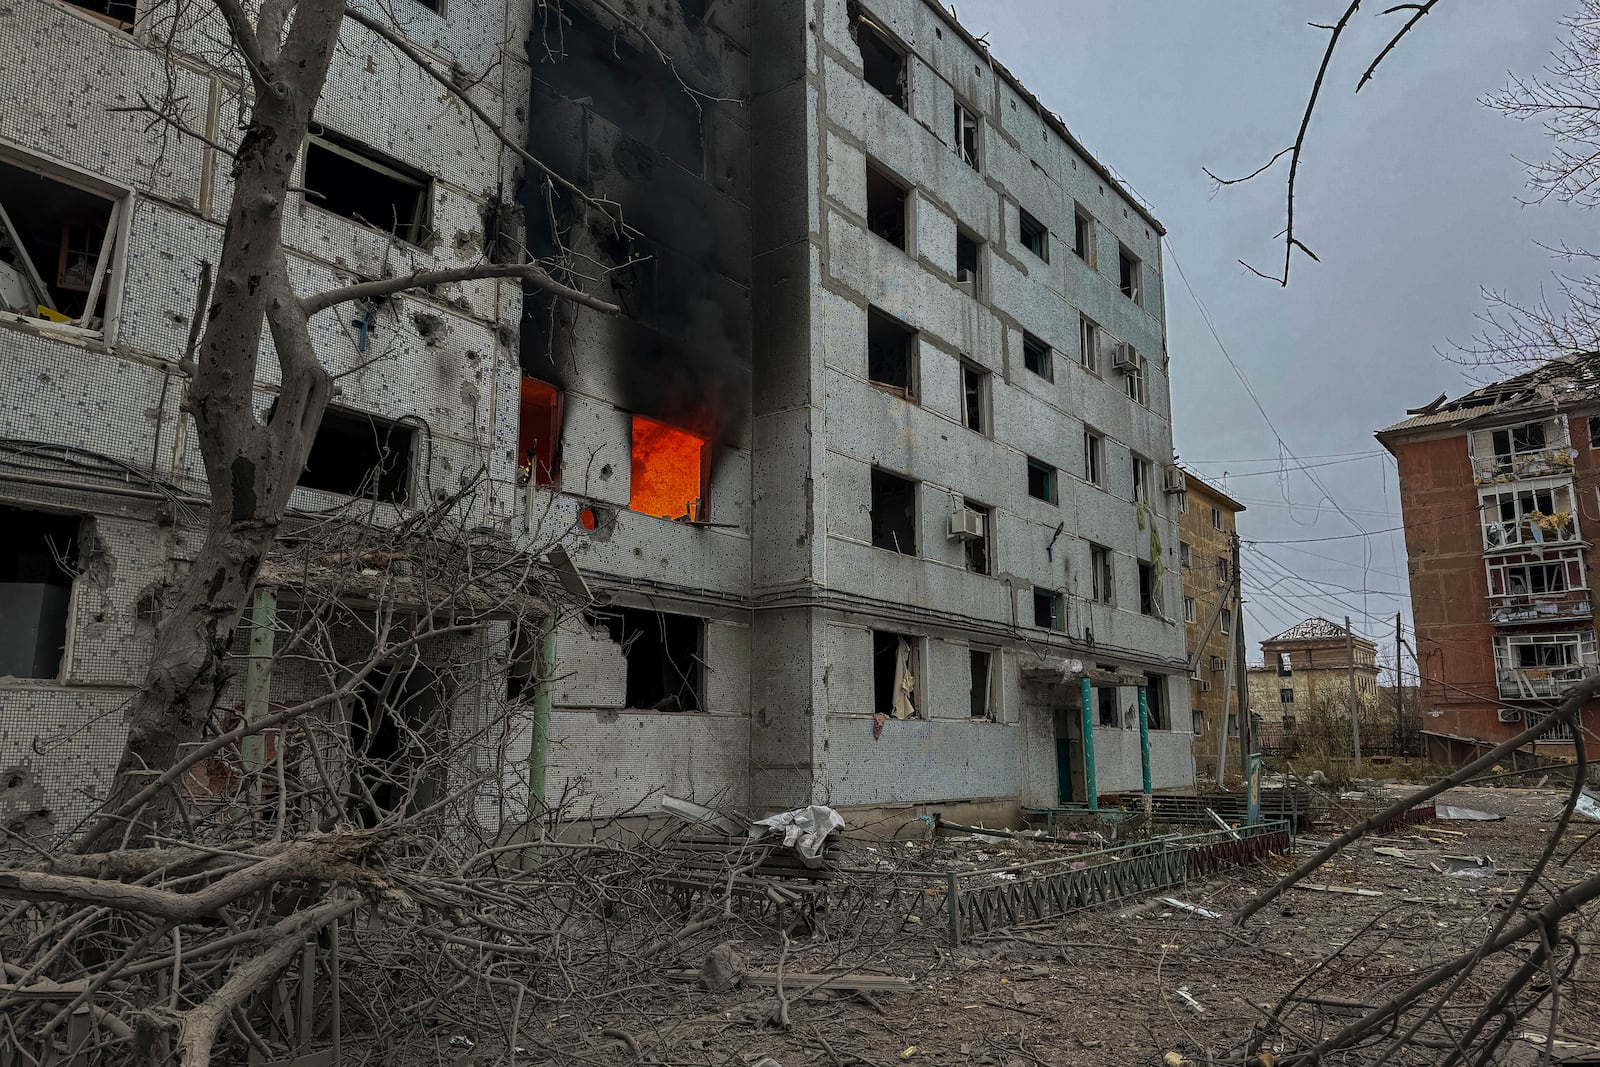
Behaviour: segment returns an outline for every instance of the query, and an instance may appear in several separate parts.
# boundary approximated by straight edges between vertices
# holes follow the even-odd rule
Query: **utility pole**
[[[1354,773],[1359,774],[1361,770],[1361,747],[1354,658],[1353,633],[1350,616],[1344,617],[1347,637],[1347,663],[1349,694],[1348,702],[1352,725],[1354,753]]]
[[[1397,611],[1395,622],[1395,704],[1396,714],[1393,743],[1396,755],[1404,755],[1402,742],[1405,727],[1404,716],[1403,677],[1401,662],[1402,644],[1401,613]]]
[[[1250,717],[1242,592],[1241,542],[1236,532],[1232,536],[1232,597],[1234,604],[1234,629],[1238,632],[1234,648],[1236,658],[1235,675],[1237,679],[1240,758],[1241,774],[1248,780],[1251,754],[1255,749],[1252,723]]]

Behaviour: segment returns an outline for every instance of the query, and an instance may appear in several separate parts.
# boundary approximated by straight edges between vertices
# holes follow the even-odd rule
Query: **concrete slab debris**
[[[1467,807],[1435,803],[1435,810],[1437,818],[1445,820],[1460,821],[1502,821],[1505,816]]]

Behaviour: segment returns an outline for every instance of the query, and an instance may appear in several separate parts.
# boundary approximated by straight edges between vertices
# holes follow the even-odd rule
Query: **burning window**
[[[626,664],[626,706],[632,709],[679,712],[703,710],[703,655],[705,622],[702,618],[642,609],[619,608],[587,613],[586,620],[593,626],[604,626],[613,641],[621,645]]]
[[[1019,207],[1019,237],[1021,245],[1042,261],[1049,262],[1048,240],[1048,230],[1044,223],[1037,219],[1025,210]]]
[[[707,501],[710,452],[707,439],[636,414],[632,420],[631,480],[629,506],[631,510],[676,521],[705,521],[708,513]]]
[[[970,671],[970,716],[975,719],[993,720],[995,708],[994,689],[995,680],[993,668],[994,653],[990,651],[973,649],[969,651]]]
[[[916,483],[887,471],[875,468],[871,472],[870,514],[872,541],[873,546],[909,555],[916,555]]]
[[[412,428],[357,412],[328,409],[318,428],[304,469],[297,484],[302,487],[350,496],[369,497],[383,502],[401,505],[406,504],[411,473],[414,432]]]
[[[0,507],[0,617],[7,621],[0,629],[0,675],[22,678],[55,678],[59,673],[67,635],[72,585],[77,573],[80,517]]]
[[[981,298],[983,294],[980,271],[980,249],[983,242],[967,231],[958,226],[956,240],[956,275],[959,286],[970,295],[976,298]]]
[[[1046,342],[1030,333],[1023,332],[1023,356],[1025,369],[1047,380],[1053,380],[1053,371],[1050,346]]]
[[[305,152],[304,181],[307,203],[372,227],[415,245],[423,243],[430,227],[432,180],[428,175],[350,139],[326,132],[308,137]]]
[[[115,297],[112,273],[126,200],[114,200],[73,183],[45,176],[41,170],[0,162],[0,311],[99,331]]]
[[[549,487],[556,485],[559,438],[561,423],[561,393],[555,386],[524,375],[521,379],[518,456],[518,484]]]
[[[1062,597],[1059,592],[1035,587],[1032,592],[1033,604],[1034,626],[1058,632],[1064,631],[1065,626],[1062,607]]]
[[[907,228],[908,192],[904,185],[886,171],[868,162],[866,170],[867,220],[869,230],[901,250],[907,249]]]
[[[872,383],[886,387],[909,399],[915,397],[914,359],[916,332],[875,308],[869,308],[867,319],[868,378]]]
[[[853,12],[853,29],[860,51],[864,80],[902,110],[907,108],[906,82],[908,73],[906,53],[882,31],[872,19],[857,8]]]
[[[914,636],[882,631],[872,631],[874,695],[874,713],[900,719],[922,718],[916,703],[920,669],[919,640]]]

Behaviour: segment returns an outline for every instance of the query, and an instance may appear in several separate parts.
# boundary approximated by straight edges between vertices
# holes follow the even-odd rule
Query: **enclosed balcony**
[[[1574,468],[1574,457],[1565,416],[1554,416],[1547,419],[1506,427],[1473,431],[1469,438],[1475,481],[1479,486],[1571,473]]]
[[[1591,628],[1579,631],[1556,633],[1516,633],[1495,635],[1494,642],[1497,681],[1500,698],[1508,700],[1548,699],[1561,696],[1570,686],[1600,670],[1600,659],[1597,655],[1595,633]]]
[[[1479,492],[1484,549],[1491,553],[1553,545],[1576,545],[1580,540],[1571,478],[1536,478],[1523,484],[1483,487]]]
[[[1580,550],[1576,548],[1552,549],[1543,554],[1521,553],[1489,556],[1486,561],[1491,620],[1498,625],[1529,623],[1571,618],[1589,618],[1593,612]]]

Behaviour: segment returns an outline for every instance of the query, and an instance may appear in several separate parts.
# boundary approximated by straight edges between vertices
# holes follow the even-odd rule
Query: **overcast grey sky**
[[[1293,140],[1327,36],[1306,22],[1335,20],[1344,0],[1267,3],[1258,0],[967,0],[957,14],[1096,156],[1125,179],[1167,226],[1166,293],[1176,446],[1182,460],[1247,504],[1240,534],[1263,544],[1245,549],[1249,659],[1259,660],[1259,641],[1310,615],[1353,616],[1356,628],[1392,650],[1394,612],[1407,606],[1404,551],[1399,533],[1359,534],[1303,472],[1279,476],[1279,443],[1235,376],[1197,308],[1196,295],[1288,447],[1318,475],[1340,507],[1369,532],[1400,526],[1393,465],[1371,434],[1444,390],[1455,396],[1469,386],[1461,369],[1435,353],[1473,335],[1483,286],[1534,296],[1553,265],[1535,241],[1554,242],[1596,222],[1568,208],[1521,206],[1524,175],[1515,157],[1536,158],[1545,149],[1539,130],[1483,108],[1480,97],[1504,85],[1509,71],[1533,73],[1547,60],[1570,0],[1452,0],[1424,19],[1358,97],[1352,87],[1403,16],[1361,15],[1346,33],[1309,134],[1297,197],[1296,232],[1322,261],[1297,258],[1287,290],[1248,274],[1236,261],[1280,271],[1285,165],[1245,185],[1215,191],[1202,166],[1224,175],[1247,173]]]

